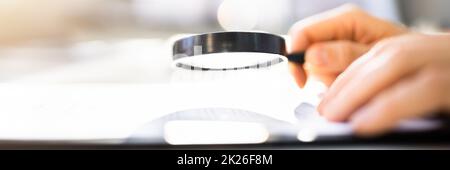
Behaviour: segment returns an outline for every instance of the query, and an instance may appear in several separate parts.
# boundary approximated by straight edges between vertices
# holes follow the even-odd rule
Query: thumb
[[[346,40],[340,40],[336,41],[332,41],[316,43],[310,46],[307,50],[305,58],[305,63],[307,66],[305,69],[314,74],[315,73],[323,74],[332,73],[339,73],[343,71],[356,59],[361,56],[369,50],[371,46],[364,44],[358,43]]]

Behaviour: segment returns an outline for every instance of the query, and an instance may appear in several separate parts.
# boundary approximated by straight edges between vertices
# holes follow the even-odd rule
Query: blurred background
[[[170,50],[165,44],[170,37],[178,34],[212,32],[226,30],[257,30],[280,34],[286,34],[292,24],[301,19],[346,3],[355,3],[374,15],[418,29],[426,31],[438,31],[447,30],[450,26],[450,1],[444,0],[327,0],[318,1],[296,0],[63,0],[0,0],[0,82],[10,81],[41,82],[161,82],[171,81],[168,77],[170,73]]]

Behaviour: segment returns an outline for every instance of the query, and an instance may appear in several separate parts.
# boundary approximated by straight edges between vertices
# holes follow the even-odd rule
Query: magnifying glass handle
[[[299,64],[303,64],[305,61],[305,52],[298,52],[294,53],[288,54],[286,56],[288,60],[288,61],[293,62]]]

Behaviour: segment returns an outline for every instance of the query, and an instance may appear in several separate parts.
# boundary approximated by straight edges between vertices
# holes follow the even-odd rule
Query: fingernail
[[[322,113],[324,108],[326,105],[328,101],[327,93],[322,93],[321,97],[320,95],[321,99],[321,100],[318,106],[317,107],[320,114],[323,115],[323,113]]]
[[[333,102],[330,103],[326,105],[321,107],[322,113],[322,115],[326,118],[331,121],[338,121],[337,114],[336,110],[333,104]]]
[[[323,114],[325,105],[324,100],[322,100],[317,107],[317,109],[320,115],[324,115],[324,112]]]
[[[330,103],[332,103],[332,99],[331,101],[330,98],[328,94],[328,93],[329,92],[325,93],[325,95],[322,99],[318,106],[318,110],[322,116],[323,115],[329,114],[329,109],[326,108],[328,108]]]

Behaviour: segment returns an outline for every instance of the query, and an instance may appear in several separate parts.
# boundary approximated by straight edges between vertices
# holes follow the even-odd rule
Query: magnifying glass
[[[195,35],[175,41],[173,48],[173,57],[174,65],[178,67],[194,70],[213,71],[237,70],[269,67],[284,61],[285,58],[292,62],[303,64],[304,60],[304,52],[288,54],[286,50],[286,42],[283,37],[273,34],[257,32],[217,32],[215,33],[210,33]]]

